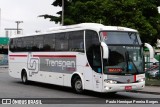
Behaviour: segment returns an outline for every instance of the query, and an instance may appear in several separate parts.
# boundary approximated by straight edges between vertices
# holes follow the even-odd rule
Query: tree
[[[131,27],[129,28],[137,29],[140,33],[142,41],[151,43],[153,46],[156,42],[156,38],[160,38],[160,15],[158,12],[157,6],[159,6],[160,4],[160,0],[73,0],[67,1],[69,0],[64,0],[64,25],[68,25],[73,24],[88,22],[101,23],[105,25],[120,26]],[[51,21],[55,21],[56,23],[61,22],[61,17],[62,11],[60,11],[56,13],[60,16],[42,15],[40,16],[48,19],[49,17]],[[55,6],[62,6],[62,0],[55,0],[52,5]]]

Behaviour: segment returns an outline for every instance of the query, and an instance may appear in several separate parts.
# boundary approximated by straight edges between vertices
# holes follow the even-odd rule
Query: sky
[[[33,33],[37,30],[40,30],[41,32],[45,31],[50,28],[56,26],[60,26],[60,24],[55,24],[54,22],[50,22],[49,19],[45,19],[41,17],[37,17],[40,15],[46,14],[55,15],[56,15],[57,12],[61,10],[61,7],[55,7],[50,4],[52,4],[54,0],[0,0],[1,17],[0,32],[0,37],[4,37],[5,36],[5,32],[4,29],[7,28],[16,28],[17,26],[18,25],[14,22],[17,21],[22,21],[24,22],[19,24],[19,28],[22,28],[23,30],[23,34],[29,34]]]
[[[17,25],[16,25],[15,21],[23,21],[23,23],[20,23],[19,28],[22,28],[23,30],[23,34],[29,34],[33,33],[37,30],[42,32],[47,30],[47,29],[51,28],[55,26],[60,26],[60,24],[55,24],[54,22],[50,22],[49,19],[45,19],[41,17],[37,17],[40,15],[46,14],[55,15],[56,15],[57,12],[61,10],[61,7],[55,7],[50,4],[52,4],[54,0],[0,0],[0,7],[1,11],[0,16],[1,16],[0,21],[0,37],[4,37],[5,35],[5,28],[16,28]],[[159,9],[160,11],[160,8]]]

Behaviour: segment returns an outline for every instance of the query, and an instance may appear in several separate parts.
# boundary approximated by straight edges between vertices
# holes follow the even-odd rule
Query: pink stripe
[[[27,55],[8,55],[11,57],[27,57]]]
[[[77,56],[75,55],[33,55],[33,57],[53,57],[56,58],[54,57],[61,58],[75,58]],[[8,55],[11,57],[27,57],[27,55]]]
[[[77,56],[75,55],[33,55],[33,57],[51,57],[64,58],[75,58]]]

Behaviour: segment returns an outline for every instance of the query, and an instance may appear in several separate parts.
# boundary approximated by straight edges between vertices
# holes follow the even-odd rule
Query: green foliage
[[[142,41],[145,42],[152,43],[150,44],[155,45],[157,37],[158,38],[160,38],[160,15],[158,12],[157,6],[159,6],[160,4],[160,0],[68,0],[64,0],[64,25],[68,25],[73,24],[88,22],[101,23],[105,25],[119,26],[123,26],[133,28],[138,30],[140,34]],[[60,16],[59,17],[55,16],[47,15],[41,15],[41,17],[48,18],[50,18],[51,21],[55,21],[56,23],[61,22],[61,16],[62,11],[60,11],[56,13]],[[55,0],[52,5],[55,6],[62,6],[62,0]]]

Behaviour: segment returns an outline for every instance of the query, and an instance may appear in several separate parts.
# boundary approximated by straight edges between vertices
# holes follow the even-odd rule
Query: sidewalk
[[[146,87],[142,90],[134,91],[131,92],[140,93],[144,93],[153,94],[160,95],[160,87],[154,86],[144,86]]]

